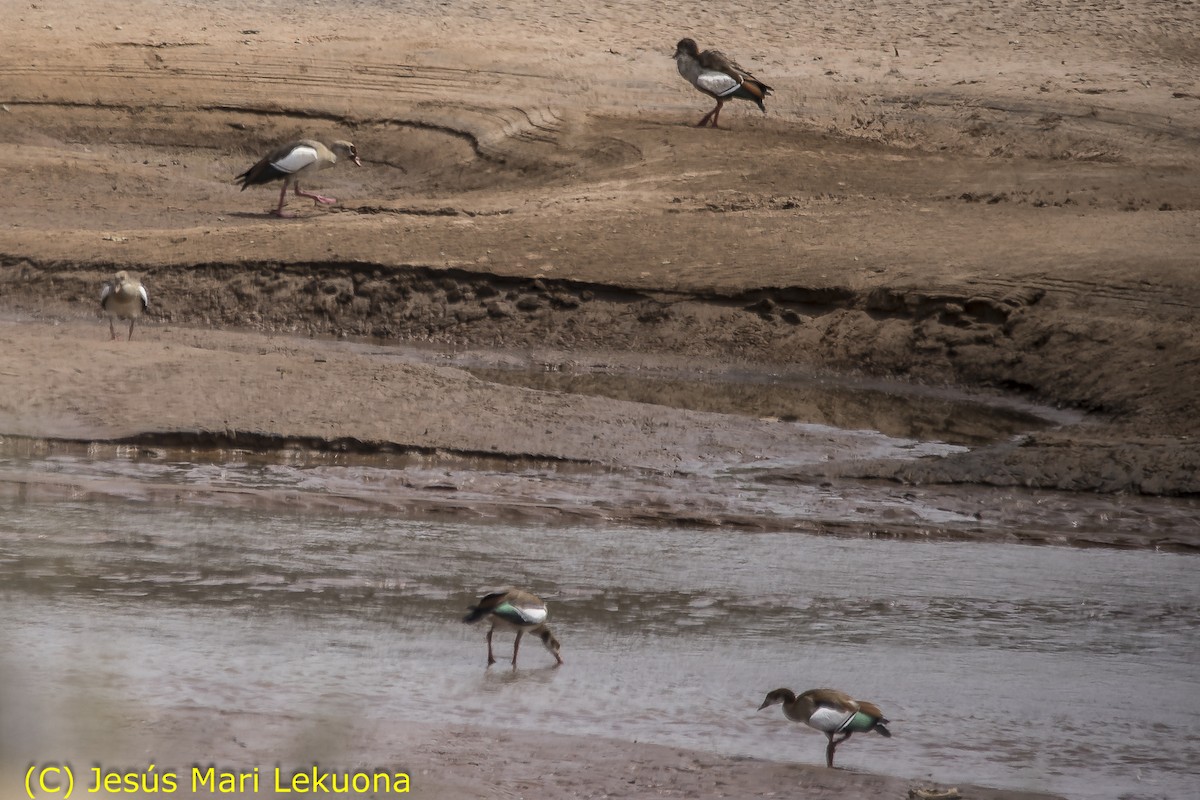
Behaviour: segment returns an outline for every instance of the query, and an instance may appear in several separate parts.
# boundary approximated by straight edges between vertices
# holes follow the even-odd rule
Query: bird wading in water
[[[560,644],[545,624],[548,614],[545,602],[532,593],[518,589],[510,589],[505,591],[488,594],[471,607],[462,622],[470,624],[486,618],[491,624],[487,636],[489,666],[496,662],[492,647],[492,637],[497,628],[516,631],[511,665],[516,666],[520,642],[525,632],[537,636],[559,665],[564,662],[560,654]]]
[[[845,693],[834,689],[817,689],[806,691],[798,696],[790,689],[781,688],[769,692],[760,706],[760,710],[776,704],[782,704],[784,714],[788,719],[805,724],[826,734],[828,741],[826,752],[826,764],[832,768],[836,747],[855,733],[877,732],[886,738],[892,735],[887,726],[888,721],[877,706],[869,702],[857,700]]]

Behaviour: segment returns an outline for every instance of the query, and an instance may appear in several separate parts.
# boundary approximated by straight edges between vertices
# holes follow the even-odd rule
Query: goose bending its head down
[[[129,326],[127,340],[131,340],[135,322],[148,308],[149,299],[147,290],[139,280],[129,277],[128,273],[122,270],[116,273],[113,280],[103,286],[100,296],[101,311],[109,318],[111,339],[116,340],[114,318],[129,319]]]
[[[892,736],[887,727],[888,721],[877,706],[869,702],[857,700],[845,693],[834,689],[816,689],[807,691],[798,696],[790,689],[782,688],[770,691],[758,709],[761,710],[775,704],[782,704],[784,714],[788,719],[805,724],[826,734],[828,738],[826,753],[827,766],[832,767],[836,747],[856,732],[864,733],[874,731],[885,737]],[[835,735],[841,735],[835,741]]]
[[[333,166],[342,158],[353,161],[355,165],[362,166],[355,145],[347,141],[335,141],[328,147],[314,140],[303,139],[286,144],[274,150],[237,177],[243,191],[249,186],[269,183],[276,180],[283,180],[278,206],[272,213],[280,217],[293,216],[283,210],[289,183],[293,186],[295,195],[310,198],[319,204],[332,205],[338,201],[334,198],[300,190],[299,178]]]
[[[518,651],[522,636],[527,632],[537,636],[559,665],[564,662],[560,654],[560,645],[545,623],[549,615],[543,600],[529,592],[517,588],[485,595],[476,605],[469,608],[469,612],[462,620],[468,624],[487,618],[491,623],[487,636],[489,666],[496,662],[492,647],[493,632],[498,628],[516,631],[512,660],[512,666],[516,668]]]
[[[703,127],[711,121],[711,126],[716,128],[723,104],[730,98],[744,99],[755,103],[765,113],[764,98],[774,90],[717,50],[700,51],[695,41],[686,37],[678,42],[674,55],[679,73],[696,88],[716,100],[716,106],[697,123],[697,127]]]

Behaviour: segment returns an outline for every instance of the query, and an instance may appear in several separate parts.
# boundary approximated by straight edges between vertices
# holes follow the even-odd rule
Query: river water
[[[778,708],[755,712],[768,689],[835,686],[880,704],[892,722],[893,737],[856,736],[838,750],[839,766],[907,776],[1060,792],[1071,798],[1193,798],[1200,773],[1199,587],[1194,555],[953,541],[912,541],[662,526],[414,519],[394,513],[249,508],[94,497],[83,491],[77,500],[7,497],[0,509],[1,708],[39,704],[17,730],[0,722],[6,748],[55,740],[80,699],[139,718],[152,718],[184,705],[220,713],[233,709],[292,717],[333,707],[357,718],[483,724],[680,745],[712,752],[820,764],[824,737],[784,719]],[[498,666],[485,670],[484,630],[460,624],[465,607],[480,591],[510,584],[527,586],[547,598],[566,662],[559,670],[535,640],[526,642],[515,673],[504,662],[512,637],[497,634]]]
[[[1196,500],[1103,496],[979,487],[917,487],[874,481],[794,479],[786,460],[698,461],[684,470],[665,472],[446,454],[272,452],[54,442],[0,438],[0,753],[0,774],[72,742],[135,763],[144,754],[121,732],[187,712],[215,718],[244,711],[296,732],[337,719],[393,724],[475,724],[676,745],[724,755],[822,764],[824,737],[758,705],[769,689],[834,686],[881,705],[895,736],[856,736],[838,750],[839,766],[915,778],[1057,792],[1076,799],[1195,797],[1200,757],[1194,725],[1200,714],[1200,590],[1194,553],[1153,550],[1144,543],[1193,541],[1200,509]],[[493,381],[805,425],[830,442],[857,428],[875,431],[881,453],[943,454],[1065,421],[1054,412],[910,386],[793,375],[708,374],[543,358],[517,359],[387,348],[378,357],[451,364]],[[504,664],[512,637],[498,636],[499,665],[485,670],[484,630],[461,625],[461,615],[479,593],[509,585],[525,586],[547,598],[566,662],[559,670],[535,639],[526,643],[516,672]],[[340,343],[374,354],[377,346]]]

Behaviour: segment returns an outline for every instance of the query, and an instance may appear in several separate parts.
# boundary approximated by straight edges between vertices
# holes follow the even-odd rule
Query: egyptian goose
[[[263,184],[282,179],[283,183],[278,206],[273,213],[280,217],[291,217],[283,210],[288,186],[293,184],[295,195],[312,199],[318,204],[333,205],[337,199],[300,190],[298,183],[299,178],[333,166],[337,163],[339,156],[352,160],[358,166],[362,166],[355,145],[346,141],[335,141],[328,147],[317,141],[304,139],[292,142],[276,149],[240,175],[235,179],[242,181],[242,191],[249,186]]]
[[[872,703],[856,700],[845,693],[834,689],[817,689],[806,691],[797,697],[791,689],[779,688],[767,694],[759,710],[782,702],[784,715],[791,720],[803,723],[826,734],[829,740],[826,751],[827,766],[832,768],[835,748],[855,732],[865,733],[875,731],[886,737],[891,736],[881,710]],[[840,738],[834,739],[835,734],[841,734]]]
[[[112,281],[103,286],[100,296],[101,309],[109,318],[111,339],[117,339],[113,318],[129,319],[129,328],[127,340],[131,340],[136,319],[148,308],[148,292],[140,281],[129,277],[126,271],[118,271]]]
[[[700,51],[692,38],[683,38],[678,43],[674,55],[679,73],[696,88],[716,99],[717,106],[697,122],[697,127],[703,127],[711,121],[711,126],[716,128],[723,104],[731,97],[753,101],[765,113],[764,98],[774,90],[717,50]]]
[[[471,624],[485,618],[490,619],[491,625],[486,637],[488,646],[488,666],[496,663],[492,648],[492,636],[497,627],[516,631],[512,660],[512,666],[516,668],[519,645],[524,632],[529,632],[539,637],[548,651],[554,656],[558,666],[564,662],[560,654],[560,644],[545,624],[548,614],[544,601],[531,593],[516,588],[485,595],[476,605],[469,608],[469,612],[463,619],[464,623]]]

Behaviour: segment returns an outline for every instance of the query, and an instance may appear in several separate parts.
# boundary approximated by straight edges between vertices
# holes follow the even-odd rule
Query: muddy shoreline
[[[787,531],[919,540],[1008,541],[1190,552],[1200,549],[1193,498],[1031,487],[1023,478],[1029,463],[1065,470],[1064,482],[1090,478],[1074,444],[1050,462],[1027,445],[1098,427],[1083,416],[1018,401],[1002,392],[973,392],[803,370],[755,372],[749,364],[608,351],[408,348],[346,340],[240,333],[164,325],[118,347],[95,339],[96,321],[62,319],[54,326],[11,320],[0,326],[8,370],[34,370],[34,359],[57,365],[21,402],[0,407],[0,421],[9,432],[0,449],[13,462],[0,478],[15,496],[125,498],[269,508],[303,507],[400,513],[430,519],[493,518],[544,524],[596,521],[754,531]],[[187,462],[228,465],[230,474],[262,464],[296,475],[308,489],[248,490],[242,480],[178,484],[151,477]],[[1130,460],[1125,449],[1101,439],[1095,477],[1112,479],[1111,454]],[[132,354],[143,368],[110,380]],[[147,415],[146,398],[172,398]],[[344,476],[328,484],[317,476],[327,469]]]
[[[1200,494],[1200,456],[1188,363],[1194,345],[1186,338],[1187,316],[1161,320],[1142,334],[1142,345],[1113,333],[1144,325],[1145,320],[1075,314],[1037,290],[1000,296],[828,288],[754,289],[731,295],[701,294],[465,271],[361,263],[211,264],[159,267],[123,262],[89,266],[9,261],[0,274],[9,311],[43,314],[36,297],[47,291],[74,301],[62,305],[68,318],[86,314],[95,285],[117,267],[135,267],[155,289],[156,304],[145,324],[202,325],[335,338],[366,337],[384,344],[417,342],[454,351],[470,348],[638,353],[683,363],[692,358],[741,364],[749,372],[799,366],[905,378],[919,383],[959,385],[1087,412],[1086,421],[955,457],[911,465],[880,464],[852,475],[914,483],[960,483],[1074,491],[1180,496]],[[1173,340],[1182,372],[1160,368],[1164,340]],[[370,447],[422,448],[422,442],[396,435]],[[320,449],[339,449],[341,436],[311,441]],[[1056,350],[1051,343],[1068,337],[1076,343],[1072,350]],[[244,440],[263,431],[241,430]]]

